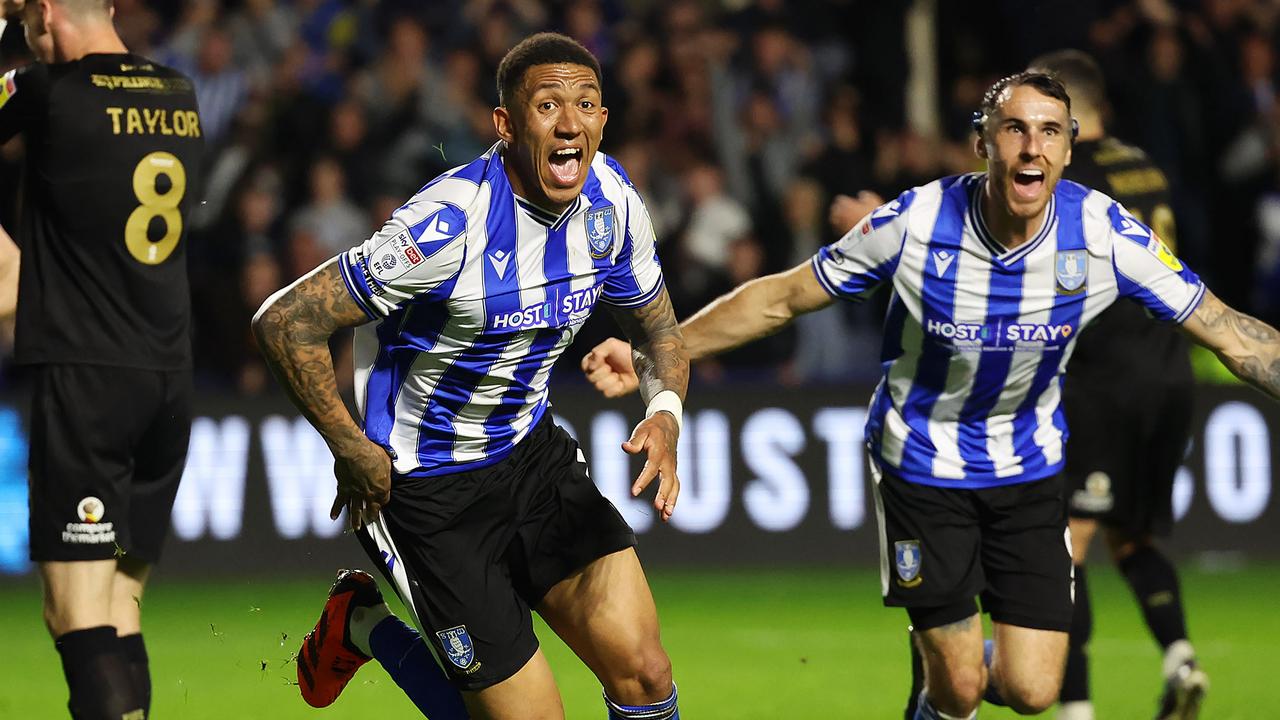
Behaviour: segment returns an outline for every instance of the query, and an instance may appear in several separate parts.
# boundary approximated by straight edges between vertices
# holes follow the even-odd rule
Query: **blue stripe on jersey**
[[[945,386],[953,350],[925,332],[922,336],[921,347],[912,386],[901,410],[904,420],[911,429],[914,440],[906,444],[900,471],[920,475],[932,475],[932,457],[936,454],[929,439],[929,420],[933,408]],[[948,263],[942,277],[936,276],[937,264],[929,261],[939,252],[958,253],[961,247],[967,190],[962,183],[952,179],[949,186],[944,186],[940,209],[928,244],[922,283],[922,319],[924,324],[953,322],[958,262]]]
[[[491,149],[491,151],[480,156],[471,162],[450,174],[449,177],[469,181],[479,186],[485,179],[485,174],[492,158],[497,156],[497,150]]]
[[[535,332],[530,348],[518,364],[511,383],[500,399],[498,407],[491,411],[484,424],[488,440],[485,451],[486,456],[492,455],[516,435],[511,423],[530,399],[533,378],[546,362],[549,353],[560,340],[565,330],[553,327],[540,329]],[[543,272],[545,280],[546,301],[559,306],[559,298],[570,291],[571,272],[568,265],[567,223],[561,223],[548,230],[544,247]],[[533,410],[529,429],[538,423],[546,407],[546,401],[544,397]]]
[[[486,378],[491,367],[515,333],[510,331],[489,332],[484,328],[439,377],[423,415],[418,451],[419,465],[433,470],[420,474],[430,475],[483,466],[500,460],[505,454],[487,457],[479,463],[456,464],[452,455],[457,433],[452,421]],[[485,243],[479,263],[482,273],[485,319],[520,310],[519,275],[515,200],[500,163],[492,163],[485,179],[491,188],[490,202],[485,225]],[[507,259],[502,275],[490,260],[499,254]]]
[[[429,351],[434,347],[448,320],[448,310],[441,298],[447,298],[458,280],[456,275],[432,291],[433,298],[429,296],[389,315],[375,328],[380,348],[366,384],[365,433],[374,442],[390,449],[390,435],[395,419],[395,408],[399,393],[412,365],[421,352]],[[375,398],[383,399],[382,403],[371,402]]]
[[[906,320],[909,315],[906,306],[895,291],[889,300],[884,323],[884,335],[880,359],[885,373],[889,371],[889,364],[896,360],[903,355],[902,336]]]
[[[1039,421],[1036,412],[1036,404],[1054,381],[1061,384],[1060,369],[1063,357],[1070,343],[1065,341],[1055,347],[1044,350],[1027,394],[1015,414],[1013,438],[1014,451],[1021,456],[1023,472],[1018,480],[1032,481],[1052,475],[1062,469],[1062,461],[1049,465],[1043,450],[1036,445],[1034,437]],[[1059,184],[1057,194],[1061,201],[1058,205],[1057,252],[1072,251],[1083,251],[1087,249],[1083,226],[1083,203],[1089,192],[1086,188],[1072,184]],[[1079,332],[1088,289],[1086,283],[1085,292],[1073,295],[1057,294],[1050,315],[1049,324],[1057,326],[1069,324],[1073,329],[1072,336]],[[1060,402],[1054,409],[1053,423],[1062,434],[1062,440],[1065,447],[1067,429]]]
[[[863,300],[896,272],[901,256],[901,250],[890,259],[864,273],[855,273],[838,285],[833,284],[823,271],[822,264],[830,259],[833,251],[831,246],[823,246],[811,261],[812,267],[824,289],[833,296],[851,300]],[[904,231],[903,238],[905,242],[906,231]]]
[[[634,186],[628,175],[619,162],[611,156],[605,155],[604,158],[605,164],[616,173],[627,186]]]
[[[439,175],[420,188],[415,195],[420,194],[446,179],[458,179],[467,181],[479,186],[483,179],[490,158],[487,152],[466,165],[455,168]]]
[[[647,291],[641,290],[632,267],[634,240],[631,229],[631,209],[628,205],[626,214],[628,222],[622,233],[622,243],[616,258],[611,261],[608,255],[593,260],[596,268],[609,268],[603,282],[604,287],[601,294],[601,299],[613,306],[625,308],[642,307],[652,301],[659,293],[665,284],[661,281]],[[584,188],[584,192],[593,209],[612,204],[603,193],[600,182],[593,169]],[[612,231],[616,240],[619,230],[616,223],[618,209],[615,207],[615,224]]]
[[[895,291],[890,298],[884,324],[884,336],[880,358],[884,380],[877,386],[871,401],[870,408],[864,432],[866,441],[871,447],[873,456],[880,457],[884,418],[891,408],[891,398],[887,385],[887,379],[893,362],[903,355],[902,336],[909,312]]]
[[[967,473],[992,473],[995,469],[987,448],[987,418],[998,401],[1007,379],[1014,353],[985,351],[981,353],[970,391],[961,409],[957,426],[958,449]],[[1005,324],[1018,322],[1025,270],[1025,262],[1015,262],[1012,267],[1004,267],[999,263],[993,263],[990,268],[984,328],[995,329],[996,343],[1000,343]],[[1046,225],[1051,224],[1053,218],[1047,218]]]

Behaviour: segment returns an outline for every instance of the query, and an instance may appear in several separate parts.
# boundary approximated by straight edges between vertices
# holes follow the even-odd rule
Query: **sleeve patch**
[[[1177,257],[1151,229],[1135,217],[1126,209],[1118,203],[1113,203],[1109,211],[1109,215],[1114,229],[1117,233],[1142,246],[1171,270],[1175,272],[1181,272],[1184,267]]]
[[[1181,272],[1184,266],[1172,251],[1156,236],[1152,234],[1150,242],[1146,245],[1146,249],[1151,252],[1167,267],[1175,272]]]
[[[390,283],[400,278],[448,245],[464,232],[466,227],[465,216],[460,209],[450,205],[446,205],[419,222],[379,242],[366,254],[368,270],[373,279],[382,283]]]

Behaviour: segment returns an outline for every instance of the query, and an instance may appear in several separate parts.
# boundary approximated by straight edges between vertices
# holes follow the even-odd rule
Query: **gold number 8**
[[[178,207],[185,193],[186,181],[185,170],[180,160],[170,153],[158,151],[144,156],[135,168],[132,180],[133,191],[140,204],[128,217],[125,228],[125,238],[126,246],[132,256],[141,263],[155,265],[166,260],[176,247],[182,231],[182,219]],[[149,241],[147,231],[154,217],[160,217],[165,223],[165,234],[156,242]],[[157,192],[156,182],[160,175],[168,176],[170,186],[165,193]]]

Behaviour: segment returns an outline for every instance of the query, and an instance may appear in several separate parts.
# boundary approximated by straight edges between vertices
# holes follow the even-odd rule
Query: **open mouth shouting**
[[[583,149],[576,147],[565,147],[553,151],[549,158],[549,169],[553,186],[565,189],[577,187],[582,169]]]
[[[1039,197],[1045,184],[1045,174],[1043,170],[1036,168],[1025,168],[1016,172],[1013,179],[1013,189],[1018,200],[1031,201]]]

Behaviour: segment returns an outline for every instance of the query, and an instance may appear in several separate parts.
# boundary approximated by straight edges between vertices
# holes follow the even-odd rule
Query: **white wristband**
[[[678,430],[682,429],[682,402],[678,394],[671,390],[663,390],[653,397],[648,404],[646,411],[646,418],[652,417],[655,413],[664,411],[669,412],[673,415],[676,421]]]

